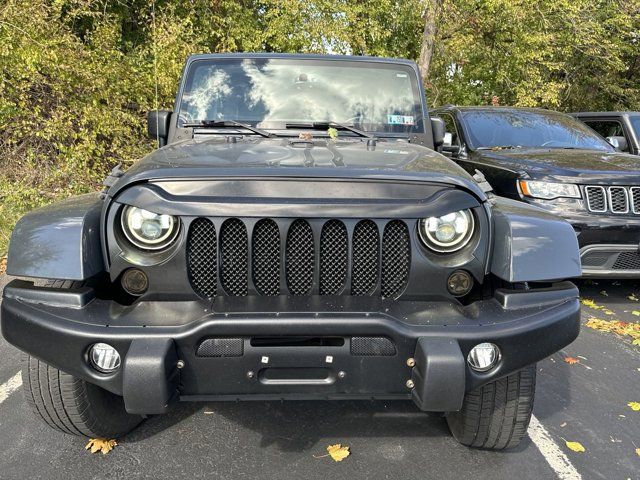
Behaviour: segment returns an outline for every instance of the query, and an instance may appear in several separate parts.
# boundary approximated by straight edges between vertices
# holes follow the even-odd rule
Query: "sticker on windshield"
[[[387,123],[390,125],[414,125],[414,117],[412,116],[398,115],[387,115]]]

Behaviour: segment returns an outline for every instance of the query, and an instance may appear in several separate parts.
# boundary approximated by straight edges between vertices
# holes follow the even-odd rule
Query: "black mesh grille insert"
[[[315,257],[314,238],[312,229],[308,222],[304,220],[297,220],[290,225],[287,237],[286,250],[286,274],[287,284],[289,291],[292,295],[309,295],[312,290],[315,265]]]
[[[629,252],[623,252],[619,254],[613,266],[613,270],[640,270],[640,253],[631,251]]]
[[[220,273],[221,284],[229,296],[244,296],[248,294],[248,243],[246,227],[242,221],[238,219],[229,219],[224,222],[221,228],[220,237],[220,260],[221,264]]]
[[[193,289],[200,297],[210,298],[216,296],[217,284],[217,260],[216,231],[214,225],[210,220],[202,218],[197,218],[191,224],[189,230],[187,242],[187,249],[188,275]]]
[[[351,354],[355,356],[394,356],[396,353],[396,349],[394,343],[389,338],[383,337],[352,337],[351,342]]]
[[[378,282],[379,274],[380,241],[379,232],[376,224],[370,220],[363,220],[357,224],[353,232],[352,249],[352,295],[360,296],[373,294]]]
[[[277,296],[280,292],[280,235],[278,226],[273,220],[267,219],[263,219],[258,222],[253,230],[252,245],[253,279],[256,289],[260,294],[268,296]]]
[[[348,236],[346,227],[343,222],[336,220],[330,220],[324,224],[321,235],[320,254],[320,295],[337,295],[341,293],[345,285],[348,265]]]
[[[197,349],[196,355],[199,357],[238,357],[243,355],[243,338],[210,338],[201,342]]]
[[[399,296],[405,288],[408,282],[410,266],[410,241],[409,232],[407,226],[403,221],[395,220],[388,223],[385,227],[383,236],[382,257],[381,288],[381,293],[384,298],[395,298]]]
[[[640,187],[631,187],[630,190],[630,194],[632,202],[633,212],[633,213],[640,214]]]
[[[588,253],[581,258],[581,262],[582,266],[597,267],[605,265],[611,256],[616,254],[612,252],[592,252]]]
[[[629,209],[627,191],[625,187],[609,187],[610,205],[612,212],[617,213],[627,213]]]
[[[605,189],[603,187],[595,186],[586,186],[587,201],[589,210],[596,212],[602,212],[606,211],[607,206]]]

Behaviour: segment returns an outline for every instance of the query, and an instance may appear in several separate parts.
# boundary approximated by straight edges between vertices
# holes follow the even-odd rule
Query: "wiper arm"
[[[324,122],[300,123],[288,123],[284,126],[288,129],[316,129],[314,130],[322,129],[335,128],[338,130],[344,130],[349,131],[356,134],[361,137],[373,139],[377,138],[369,133],[351,126],[332,121],[326,121]]]
[[[197,123],[187,123],[182,126],[185,128],[195,128],[199,127],[204,128],[210,127],[211,128],[224,128],[239,127],[252,132],[266,138],[272,138],[277,135],[252,126],[250,125],[232,120],[203,120]]]
[[[518,145],[505,145],[503,146],[481,147],[479,147],[475,150],[496,150],[511,149],[522,148],[522,146]]]

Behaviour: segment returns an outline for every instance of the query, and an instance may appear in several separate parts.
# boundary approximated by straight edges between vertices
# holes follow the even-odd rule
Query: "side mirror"
[[[159,147],[166,146],[169,132],[169,128],[172,112],[164,110],[150,110],[147,115],[147,128],[149,137],[157,141]]]
[[[445,136],[445,126],[444,122],[441,118],[437,117],[431,117],[431,124],[432,132],[433,136],[434,146],[437,149],[443,145]]]
[[[615,148],[620,151],[628,151],[628,144],[626,138],[623,136],[612,136],[610,137],[606,137],[606,140]]]
[[[461,146],[459,145],[446,145],[442,147],[442,151],[450,154],[453,156],[458,155],[461,151]]]

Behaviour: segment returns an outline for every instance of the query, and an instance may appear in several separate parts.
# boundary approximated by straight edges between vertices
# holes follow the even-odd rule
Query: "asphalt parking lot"
[[[640,411],[634,411],[626,404],[640,401],[640,346],[632,346],[630,339],[584,327],[579,339],[563,351],[538,364],[535,416],[528,438],[515,450],[500,452],[470,450],[454,442],[441,416],[422,414],[409,402],[322,402],[181,404],[171,414],[150,418],[132,434],[119,440],[119,445],[109,455],[91,454],[84,450],[86,440],[57,433],[31,417],[22,398],[20,383],[21,354],[0,338],[0,478],[146,478],[359,479],[489,478],[494,479],[640,479]],[[590,318],[639,322],[640,302],[627,298],[631,293],[640,298],[640,282],[580,282],[582,297],[593,299],[597,305],[613,311],[609,316],[591,307],[583,306],[583,325]],[[336,443],[348,444],[353,454],[339,464],[328,458],[313,458],[324,454],[327,446]],[[565,440],[580,442],[587,451],[578,454],[566,448]],[[578,359],[579,363],[567,364],[566,357]]]

